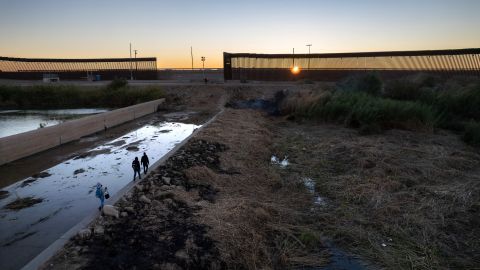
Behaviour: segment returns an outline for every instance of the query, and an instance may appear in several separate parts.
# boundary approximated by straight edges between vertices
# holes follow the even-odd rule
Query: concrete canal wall
[[[79,139],[82,137],[104,130],[152,113],[156,112],[159,105],[163,103],[165,99],[156,100],[123,108],[75,120],[70,121],[60,124],[6,137],[0,138],[0,165],[41,152],[60,145],[66,143]]]

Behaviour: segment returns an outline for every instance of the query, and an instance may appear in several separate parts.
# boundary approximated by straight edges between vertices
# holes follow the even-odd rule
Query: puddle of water
[[[40,128],[40,124],[43,127],[52,126],[66,121],[104,112],[109,111],[106,109],[66,109],[64,110],[8,110],[0,111],[0,137],[4,137]]]
[[[314,196],[313,200],[313,204],[316,205],[321,206],[325,206],[327,203],[325,199],[326,198],[321,197],[315,190],[316,183],[315,182],[313,179],[306,177],[302,179],[304,185],[307,190],[310,193]]]
[[[330,259],[330,263],[324,267],[318,268],[318,270],[363,270],[367,268],[364,265],[359,259],[355,257],[350,255],[336,247],[329,245],[328,249],[331,255]]]
[[[272,164],[280,166],[281,168],[285,168],[289,165],[288,156],[285,156],[283,160],[282,160],[274,155],[272,155],[271,160],[271,162]]]
[[[148,125],[120,137],[90,150],[80,158],[72,158],[47,170],[42,174],[43,178],[23,184],[27,180],[32,178],[27,178],[1,190],[7,197],[0,201],[0,265],[0,269],[5,269],[3,264],[8,262],[10,257],[15,257],[21,247],[24,256],[30,256],[29,260],[93,211],[97,211],[99,201],[94,195],[95,186],[98,181],[107,187],[111,196],[115,194],[133,179],[133,171],[130,165],[135,157],[140,157],[146,151],[152,164],[158,160],[187,137],[200,126],[189,124],[165,122],[154,125]],[[14,212],[3,208],[16,198],[7,194],[16,194],[20,197],[42,197],[44,201],[31,207]],[[138,147],[139,151],[135,152],[126,150],[124,146],[133,143]],[[15,235],[30,235],[19,240]],[[35,231],[42,232],[35,234],[28,234]],[[8,242],[10,246],[3,246]],[[154,140],[149,139],[156,135]],[[106,199],[106,204],[110,203]]]
[[[180,121],[187,120],[192,114],[196,114],[197,113],[192,111],[188,111],[186,112],[171,112],[173,113],[164,114],[164,116],[167,120],[172,121]],[[164,132],[168,132],[170,131],[166,131]]]

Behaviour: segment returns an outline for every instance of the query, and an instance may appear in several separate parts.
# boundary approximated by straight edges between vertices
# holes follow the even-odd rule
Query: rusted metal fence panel
[[[110,80],[116,78],[130,78],[131,72],[134,78],[142,80],[157,79],[157,61],[155,57],[133,58],[111,58],[89,59],[48,59],[0,57],[0,78],[10,79],[31,80],[41,80],[44,73],[54,73],[59,75],[60,79],[73,80],[85,79],[88,73],[96,75],[100,75],[102,79]]]
[[[409,51],[371,52],[347,53],[305,54],[260,54],[238,53],[224,53],[224,80],[249,80],[286,81],[304,79],[326,81],[337,80],[347,76],[369,72],[378,72],[382,77],[393,78],[408,75],[414,73],[430,73],[445,76],[463,75],[468,76],[480,76],[480,48],[471,49],[439,50]],[[298,66],[299,72],[295,74],[291,70]]]

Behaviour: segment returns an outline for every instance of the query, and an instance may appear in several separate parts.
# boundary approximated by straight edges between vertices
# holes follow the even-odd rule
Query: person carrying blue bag
[[[100,202],[99,211],[101,211],[103,209],[105,197],[110,195],[106,194],[107,190],[107,188],[103,189],[101,184],[99,183],[97,183],[96,188],[96,192],[95,194],[98,199],[99,197]]]

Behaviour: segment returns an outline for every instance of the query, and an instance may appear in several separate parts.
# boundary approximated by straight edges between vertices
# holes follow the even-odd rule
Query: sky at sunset
[[[313,44],[311,53],[365,51],[443,49],[480,47],[480,1],[472,0],[313,0],[289,1],[277,0],[267,1],[235,0],[158,1],[88,0],[77,1],[57,0],[0,0],[0,56],[40,58],[74,58],[129,57],[129,41],[139,52],[139,57],[156,56],[159,68],[191,68],[190,46],[193,46],[195,67],[201,67],[200,56],[206,56],[206,67],[222,67],[222,52],[275,53],[290,53],[294,47],[297,53],[308,53],[307,44]]]

